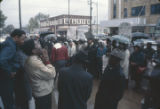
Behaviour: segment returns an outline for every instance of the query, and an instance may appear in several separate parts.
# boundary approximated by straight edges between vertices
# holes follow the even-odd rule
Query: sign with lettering
[[[73,18],[67,19],[69,18],[60,18],[62,19],[50,20],[48,19],[44,21],[41,21],[40,25],[41,27],[45,27],[57,25],[64,25],[69,23],[71,26],[74,25],[89,25],[90,23],[90,19],[85,19]]]
[[[130,23],[124,22],[120,24],[119,29],[119,35],[122,35],[128,37],[130,39],[131,38],[132,28]]]

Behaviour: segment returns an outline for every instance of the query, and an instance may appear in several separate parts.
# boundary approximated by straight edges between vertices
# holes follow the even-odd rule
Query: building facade
[[[89,25],[90,23],[90,18],[89,16],[73,15],[62,15],[54,17],[53,17],[43,20],[40,21],[40,25],[41,31],[51,31],[55,33],[56,34],[65,35],[67,34],[67,30],[71,27],[74,27],[84,25]]]
[[[107,27],[111,28],[111,32],[115,32],[117,35],[118,30],[117,29],[120,24],[121,23],[126,22],[131,24],[132,28],[132,32],[134,32],[138,31],[147,33],[152,34],[156,32],[156,31],[155,27],[158,22],[158,21],[160,18],[160,1],[158,0],[109,0],[109,22],[108,20],[105,24],[110,26]],[[118,23],[115,23],[116,22]]]

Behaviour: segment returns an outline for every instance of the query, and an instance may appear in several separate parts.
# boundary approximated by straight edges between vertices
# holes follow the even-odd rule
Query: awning
[[[146,24],[146,18],[129,18],[125,19],[116,19],[105,21],[103,21],[99,24],[103,27],[119,27],[121,23],[125,23],[124,22],[132,24],[130,25],[133,26],[145,26]]]
[[[57,29],[58,32],[65,31],[67,31],[67,28],[61,28]]]

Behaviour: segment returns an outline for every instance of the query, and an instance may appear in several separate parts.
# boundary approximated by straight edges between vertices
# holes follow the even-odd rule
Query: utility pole
[[[2,37],[2,32],[3,28],[0,28],[0,37]],[[1,2],[3,1],[0,1],[0,11],[1,9]],[[1,19],[1,15],[0,17]]]
[[[90,32],[92,35],[92,8],[93,10],[92,5],[92,0],[90,0]]]
[[[98,0],[97,1],[97,2],[92,2],[92,4],[96,5],[96,12],[97,10],[96,14],[97,13],[96,17],[96,21],[98,22],[94,23],[96,25],[96,29],[97,31],[96,32],[98,36],[98,32],[99,28],[98,26],[99,22],[98,17],[99,12],[98,14]],[[93,11],[93,8],[92,9]],[[92,23],[92,22],[91,21],[91,23]],[[92,30],[92,27],[91,28]]]
[[[39,11],[39,34],[41,31],[41,13]]]
[[[99,15],[98,10],[98,0],[97,1],[97,36],[98,34],[98,28],[99,30],[98,26],[99,22],[98,21],[98,13]]]
[[[70,27],[70,0],[68,0],[68,27]]]
[[[19,25],[20,29],[22,29],[22,25],[21,18],[21,0],[19,0]]]

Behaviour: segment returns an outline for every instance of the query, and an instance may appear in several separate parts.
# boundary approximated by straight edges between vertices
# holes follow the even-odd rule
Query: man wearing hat
[[[89,99],[92,87],[92,75],[85,71],[85,70],[84,66],[86,62],[87,58],[87,57],[84,53],[80,52],[78,53],[77,53],[73,59],[73,65],[67,68],[63,68],[60,70],[58,84],[59,98],[58,109],[87,109],[87,100]]]
[[[121,51],[118,49],[114,49],[111,53],[110,59],[109,60],[109,64],[106,68],[103,75],[102,80],[99,87],[97,94],[96,93],[95,108],[93,109],[117,109],[118,103],[122,97],[124,92],[125,86],[125,77],[120,66],[120,62],[124,57],[122,51]]]
[[[130,71],[131,79],[135,81],[136,85],[135,83],[135,88],[133,89],[141,89],[141,85],[142,77],[145,71],[147,62],[146,61],[145,55],[141,47],[141,44],[136,44],[134,47],[134,52],[131,54],[130,59]]]
[[[95,43],[93,38],[89,38],[88,41],[88,45],[87,49],[88,53],[88,58],[89,62],[88,67],[88,72],[92,74],[94,77],[95,78],[99,79],[98,78],[97,63],[97,62],[96,58],[97,60],[97,48],[99,48],[95,45],[97,44]]]
[[[147,48],[144,49],[144,52],[146,56],[146,58],[148,62],[151,61],[152,58],[155,51],[154,50],[152,47],[152,43],[148,42],[150,43],[147,43]]]
[[[153,60],[159,63],[160,63],[160,43],[158,44],[157,45],[157,49],[153,55]]]

